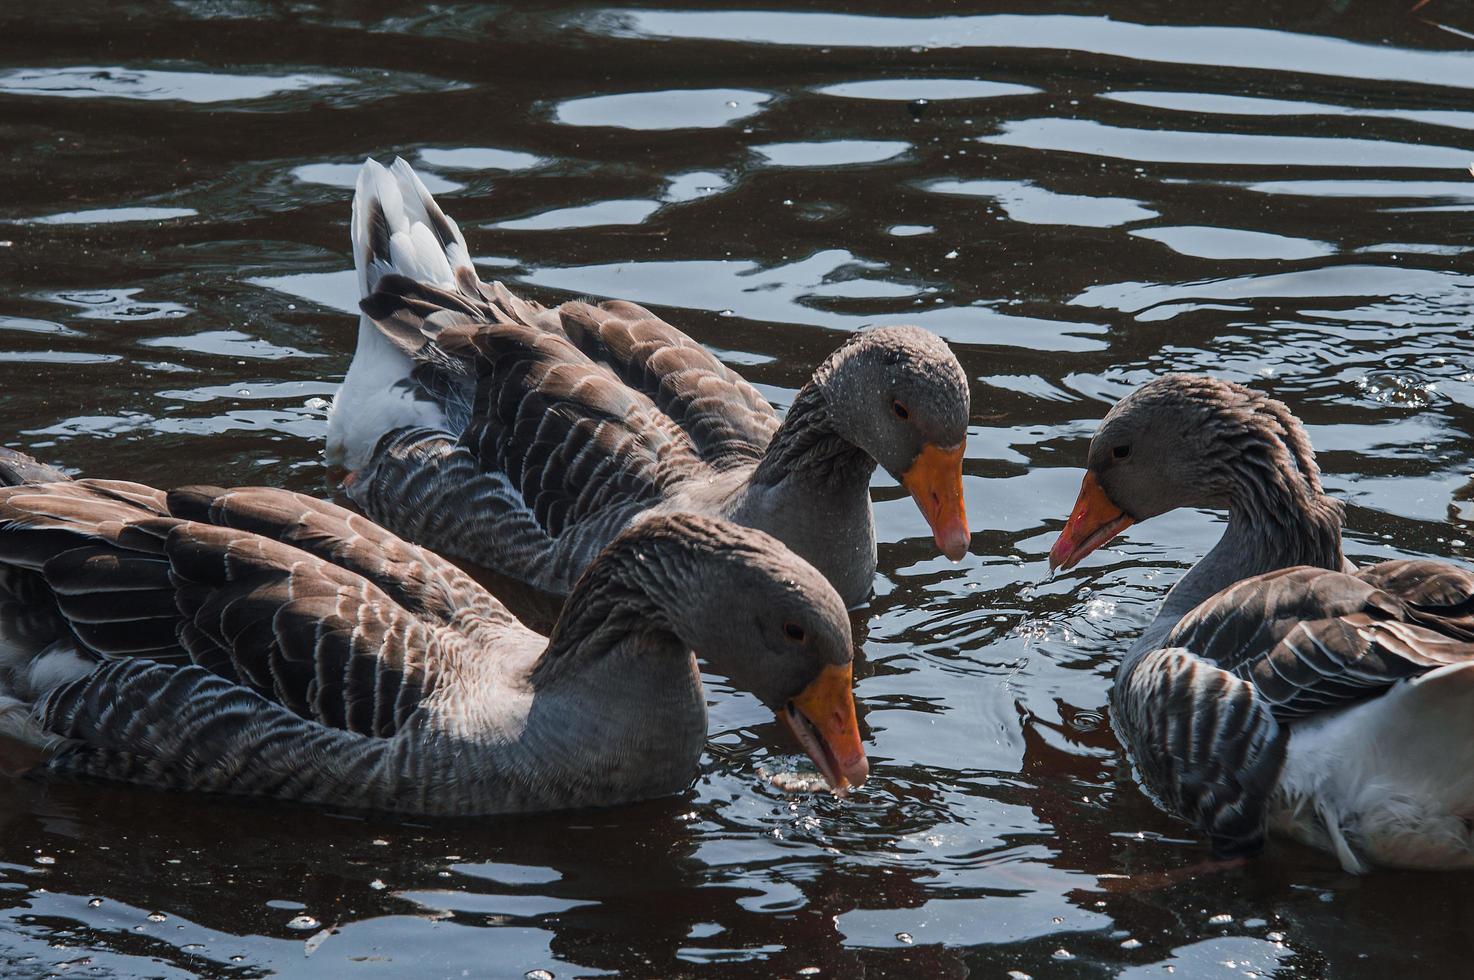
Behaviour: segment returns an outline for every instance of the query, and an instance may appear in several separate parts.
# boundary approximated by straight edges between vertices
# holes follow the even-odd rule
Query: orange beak
[[[966,554],[970,544],[970,535],[966,520],[962,486],[962,461],[965,442],[948,449],[943,449],[929,442],[901,478],[901,482],[910,493],[931,527],[937,547],[952,561],[958,561]]]
[[[868,775],[868,767],[857,724],[852,691],[852,663],[842,665],[828,665],[799,695],[792,699],[778,715],[819,769],[834,795],[844,796],[850,788],[863,784]]]
[[[1110,541],[1134,523],[1133,519],[1112,502],[1099,483],[1093,471],[1087,471],[1079,495],[1065,527],[1050,552],[1049,561],[1051,570],[1071,568],[1092,552]]]

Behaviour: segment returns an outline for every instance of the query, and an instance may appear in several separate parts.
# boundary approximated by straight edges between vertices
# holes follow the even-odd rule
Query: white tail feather
[[[409,164],[398,158],[389,169],[369,158],[360,170],[353,204],[351,236],[360,296],[368,296],[385,274],[393,273],[454,289],[456,268],[472,269],[464,237],[455,222],[445,215]],[[407,426],[444,427],[444,414],[433,403],[417,398],[405,382],[414,366],[411,359],[382,336],[369,318],[361,316],[356,353],[330,412],[326,454],[329,462],[355,472],[365,465],[379,439],[388,431]]]

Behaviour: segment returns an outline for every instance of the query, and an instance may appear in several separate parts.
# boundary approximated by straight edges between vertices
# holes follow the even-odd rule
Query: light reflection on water
[[[1111,20],[1070,10],[957,17],[950,4],[873,2],[843,14],[794,3],[788,11],[315,3],[198,2],[130,12],[91,2],[0,16],[0,125],[7,137],[0,216],[0,439],[92,474],[153,482],[272,483],[323,493],[324,402],[349,361],[356,297],[347,239],[348,200],[363,156],[409,158],[465,231],[481,271],[543,299],[617,296],[650,305],[714,349],[781,406],[846,332],[874,323],[920,322],[952,341],[974,385],[965,477],[974,552],[956,567],[935,555],[925,524],[898,487],[876,480],[881,565],[856,678],[874,780],[850,801],[783,797],[757,771],[791,752],[765,709],[712,677],[711,747],[685,796],[602,813],[421,824],[101,787],[19,783],[0,793],[0,974],[137,975],[641,975],[1007,975],[1324,975],[1461,970],[1471,953],[1463,882],[1399,873],[1354,881],[1317,856],[1282,844],[1248,867],[1210,869],[1202,843],[1146,803],[1122,769],[1104,710],[1114,657],[1222,527],[1215,517],[1181,512],[1136,527],[1083,568],[1047,580],[1043,558],[1079,484],[1077,465],[1096,419],[1130,387],[1164,371],[1208,371],[1276,393],[1307,420],[1331,490],[1348,501],[1352,557],[1464,554],[1474,395],[1474,282],[1469,271],[1474,60],[1452,4],[1310,3],[1297,15],[1239,3],[1209,15],[1145,1],[1114,6]]]

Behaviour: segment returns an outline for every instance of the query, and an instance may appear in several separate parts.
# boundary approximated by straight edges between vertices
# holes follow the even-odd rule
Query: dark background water
[[[1470,535],[1454,498],[1473,470],[1474,280],[1469,274],[1474,188],[1474,15],[1451,0],[1327,0],[1293,3],[1057,2],[993,9],[938,2],[787,3],[764,10],[671,2],[659,11],[570,3],[70,2],[0,6],[0,440],[88,473],[154,482],[270,483],[322,493],[325,404],[348,364],[355,332],[347,223],[354,170],[365,156],[406,155],[461,224],[483,271],[547,302],[584,294],[645,302],[712,347],[782,405],[844,333],[870,323],[919,322],[951,340],[974,383],[966,485],[975,552],[957,567],[936,556],[919,514],[889,481],[876,481],[882,564],[858,678],[875,776],[851,801],[782,797],[757,772],[790,749],[758,704],[713,682],[712,739],[699,777],[685,796],[609,812],[418,825],[118,789],[25,782],[0,786],[0,972],[7,976],[507,975],[940,976],[1288,976],[1465,975],[1474,949],[1468,878],[1384,873],[1355,880],[1318,855],[1282,844],[1246,868],[1212,869],[1194,836],[1150,807],[1124,773],[1103,712],[1114,662],[1165,590],[1221,531],[1214,516],[1185,512],[1138,527],[1081,569],[1046,582],[1044,554],[1073,500],[1088,434],[1111,401],[1167,370],[1209,371],[1281,396],[1308,422],[1332,491],[1348,501],[1351,556],[1464,555]]]

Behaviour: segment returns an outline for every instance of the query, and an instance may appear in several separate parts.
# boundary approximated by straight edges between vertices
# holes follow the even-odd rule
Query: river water
[[[348,365],[355,333],[347,224],[354,171],[365,156],[409,158],[465,232],[482,272],[547,303],[585,294],[644,302],[720,353],[781,406],[846,333],[871,323],[920,323],[950,340],[974,384],[966,479],[974,552],[956,567],[936,555],[920,514],[884,476],[875,485],[882,564],[856,679],[874,777],[852,800],[782,796],[758,775],[792,752],[765,710],[711,678],[711,746],[684,796],[606,812],[425,824],[93,786],[21,782],[0,786],[0,974],[7,976],[927,976],[1040,977],[1464,975],[1474,951],[1469,879],[1424,873],[1347,877],[1321,855],[1279,844],[1248,866],[1216,868],[1195,836],[1151,807],[1125,773],[1104,713],[1113,665],[1167,588],[1221,533],[1218,517],[1188,511],[1150,522],[1052,582],[1044,556],[1073,500],[1093,424],[1129,388],[1166,370],[1206,371],[1275,393],[1307,421],[1331,491],[1347,501],[1351,557],[1465,556],[1474,395],[1474,132],[1474,15],[1453,0],[1319,0],[1286,3],[1050,2],[990,10],[940,2],[771,0],[766,11],[672,0],[658,10],[547,2],[499,5],[251,0],[0,5],[0,440],[86,473],[156,483],[269,483],[324,494],[325,403]]]

